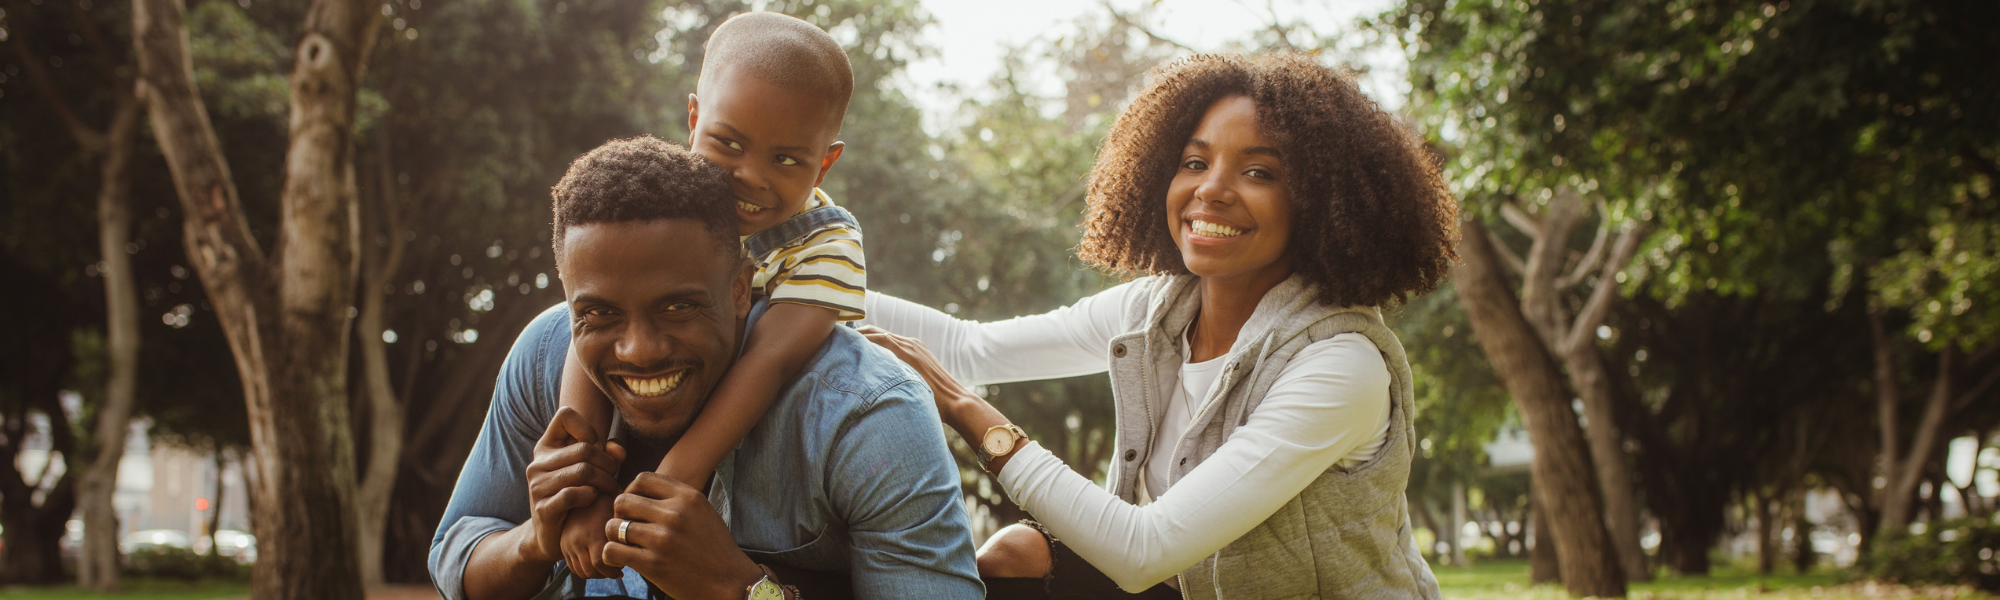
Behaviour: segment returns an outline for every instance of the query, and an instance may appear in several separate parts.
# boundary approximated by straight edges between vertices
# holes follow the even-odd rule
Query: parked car
[[[225,529],[217,531],[213,537],[204,536],[196,540],[191,549],[198,554],[208,553],[213,545],[217,554],[230,557],[241,563],[247,564],[255,561],[256,557],[255,537],[245,532]]]
[[[187,533],[179,530],[155,529],[134,532],[124,537],[120,544],[120,550],[125,554],[129,555],[137,550],[151,548],[170,548],[187,549],[191,547],[192,540]]]

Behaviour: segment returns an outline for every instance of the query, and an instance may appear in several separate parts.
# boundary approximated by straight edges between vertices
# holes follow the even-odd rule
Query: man
[[[611,142],[578,159],[554,191],[554,247],[568,302],[542,314],[523,331],[506,360],[486,422],[458,482],[430,552],[430,570],[441,594],[448,599],[666,595],[681,600],[760,598],[784,584],[804,585],[818,597],[973,598],[981,596],[956,473],[927,387],[901,362],[844,327],[834,333],[706,485],[676,481],[649,471],[687,428],[733,361],[754,313],[749,267],[736,236],[733,195],[723,172],[676,145],[643,137]],[[562,564],[558,538],[567,512],[619,491],[603,560],[624,570],[625,578],[583,581]],[[608,444],[571,409],[558,410],[558,385],[573,342],[580,367],[611,401],[620,419]],[[617,481],[621,463],[632,482]]]

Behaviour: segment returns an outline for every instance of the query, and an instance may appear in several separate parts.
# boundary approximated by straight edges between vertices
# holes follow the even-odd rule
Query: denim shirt
[[[837,327],[798,378],[783,389],[767,413],[717,469],[708,497],[727,523],[738,546],[754,561],[849,575],[857,598],[982,598],[957,469],[947,448],[930,391],[911,369],[849,328]],[[562,366],[571,342],[568,307],[559,303],[536,318],[519,336],[503,365],[486,421],[457,482],[428,556],[432,578],[444,599],[464,599],[463,574],[473,548],[484,536],[513,528],[531,517],[525,475],[534,447],[557,409]],[[581,580],[559,561],[537,598],[648,596],[644,582],[628,567],[622,579]]]

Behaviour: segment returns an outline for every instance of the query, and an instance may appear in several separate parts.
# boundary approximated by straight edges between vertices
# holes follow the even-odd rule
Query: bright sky
[[[940,84],[957,84],[963,91],[976,93],[999,68],[1007,46],[1020,46],[1040,38],[1061,36],[1074,30],[1073,22],[1085,14],[1103,15],[1102,4],[1086,0],[922,0],[937,24],[925,32],[926,41],[939,51],[937,56],[910,64],[908,73],[917,101],[935,116],[951,111],[958,98],[936,88]],[[1226,42],[1244,40],[1270,22],[1302,20],[1322,34],[1346,28],[1356,17],[1378,13],[1393,5],[1393,0],[1108,0],[1121,12],[1132,15],[1148,4],[1155,5],[1147,26],[1162,36],[1203,51],[1219,50]],[[1400,107],[1403,60],[1399,51],[1389,49],[1368,54],[1363,60],[1372,68],[1366,90],[1386,107]],[[1061,82],[1049,76],[1035,82],[1048,97],[1061,94]]]

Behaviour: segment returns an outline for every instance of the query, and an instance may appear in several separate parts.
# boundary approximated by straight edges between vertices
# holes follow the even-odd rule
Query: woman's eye
[[[1182,165],[1184,169],[1199,171],[1200,170],[1205,170],[1208,166],[1206,162],[1199,159],[1187,159]]]
[[[1269,171],[1262,169],[1251,169],[1246,174],[1254,178],[1267,179],[1272,179],[1276,176]]]
[[[776,160],[780,165],[789,166],[801,164],[799,161],[791,157],[783,155],[779,155]]]

